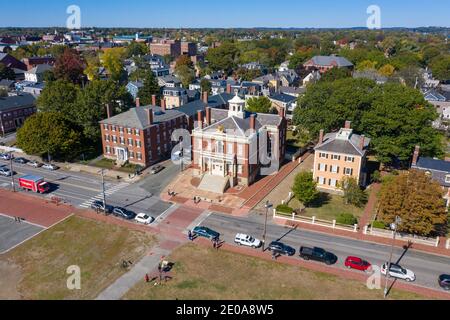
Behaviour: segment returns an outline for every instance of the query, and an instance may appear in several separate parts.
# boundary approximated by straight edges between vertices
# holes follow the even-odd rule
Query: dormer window
[[[450,174],[449,174],[445,176],[445,183],[450,183]]]

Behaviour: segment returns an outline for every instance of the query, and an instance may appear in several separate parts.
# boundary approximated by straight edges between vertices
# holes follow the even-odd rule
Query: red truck
[[[19,178],[19,185],[22,189],[35,192],[38,193],[45,193],[49,191],[50,187],[48,183],[44,181],[44,178],[37,176],[28,175],[23,177]]]

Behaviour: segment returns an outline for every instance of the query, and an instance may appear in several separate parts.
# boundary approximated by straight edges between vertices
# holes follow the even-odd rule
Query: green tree
[[[144,43],[136,42],[137,41],[132,41],[128,46],[126,49],[126,56],[129,58],[136,56],[144,55],[148,54],[149,50],[148,46]]]
[[[38,98],[36,103],[40,112],[58,112],[69,118],[73,118],[76,116],[76,112],[74,109],[74,105],[77,100],[77,98],[80,88],[72,83],[64,80],[59,80],[47,83],[41,94]]]
[[[215,71],[223,70],[229,74],[236,68],[239,56],[239,51],[234,43],[230,42],[225,42],[217,48],[213,48],[208,50],[206,58],[208,60],[210,68]]]
[[[268,98],[264,96],[259,96],[261,97],[254,97],[247,100],[247,105],[246,110],[253,113],[273,113],[272,103],[269,98]]]
[[[294,184],[292,190],[296,198],[300,201],[306,206],[308,206],[312,203],[318,198],[319,194],[317,190],[317,183],[314,181],[312,172],[301,172],[295,177]]]
[[[26,120],[22,128],[17,131],[17,145],[28,154],[43,156],[50,154],[54,159],[65,160],[71,160],[77,156],[82,146],[82,136],[76,126],[65,118],[62,114],[55,112],[39,112]]]
[[[156,78],[152,72],[148,72],[143,82],[143,87],[140,88],[138,95],[142,104],[146,105],[150,105],[152,102],[152,95],[156,95],[157,99],[158,102],[160,98],[160,88],[158,82]]]
[[[441,55],[437,57],[436,57],[431,61],[430,66],[434,77],[440,80],[449,80],[450,78],[450,55]]]
[[[320,81],[327,82],[332,82],[337,80],[351,77],[351,71],[346,68],[332,68],[332,69],[323,74],[320,80]]]
[[[394,222],[397,215],[402,219],[402,223],[398,226],[398,231],[423,236],[445,235],[447,226],[448,212],[443,198],[443,191],[439,184],[431,179],[424,171],[412,170],[410,172],[401,174],[384,180],[379,196],[379,205],[378,218],[386,223],[390,223]]]
[[[204,92],[206,92],[211,93],[212,87],[211,82],[206,79],[202,79],[200,82],[201,91]]]
[[[195,80],[195,71],[187,66],[187,65],[184,64],[179,66],[177,65],[175,73],[180,79],[184,88],[188,88],[191,83]]]
[[[91,141],[97,142],[100,138],[100,128],[98,122],[106,118],[107,116],[106,107],[108,104],[113,108],[114,114],[118,114],[128,110],[133,103],[133,99],[128,92],[125,87],[112,80],[106,81],[98,80],[94,80],[87,85],[82,91],[79,91],[76,102],[74,106],[74,115],[73,119],[83,130],[84,136]]]
[[[343,196],[345,204],[350,204],[359,207],[363,207],[367,202],[367,195],[365,191],[361,189],[358,182],[355,178],[349,177],[345,177],[340,183],[340,188],[344,191],[344,196]]]
[[[295,70],[299,69],[304,63],[313,57],[315,53],[316,52],[311,49],[309,49],[305,51],[298,51],[293,54],[289,59],[289,68]]]
[[[15,75],[14,71],[10,68],[1,63],[0,64],[0,80],[2,79],[6,79],[13,80],[15,79]]]

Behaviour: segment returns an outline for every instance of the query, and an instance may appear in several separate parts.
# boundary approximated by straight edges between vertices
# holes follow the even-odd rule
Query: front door
[[[215,175],[220,176],[224,176],[224,164],[222,163],[213,163],[212,166],[212,174]]]

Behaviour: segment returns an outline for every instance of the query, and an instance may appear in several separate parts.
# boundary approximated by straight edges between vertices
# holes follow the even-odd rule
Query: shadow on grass
[[[321,192],[320,191],[318,198],[307,207],[312,208],[319,208],[329,203],[331,199],[331,195],[327,193]]]

